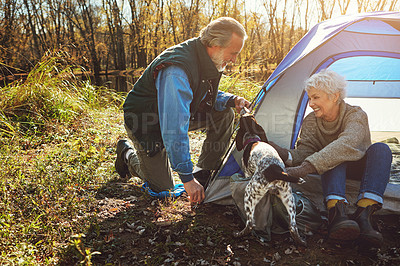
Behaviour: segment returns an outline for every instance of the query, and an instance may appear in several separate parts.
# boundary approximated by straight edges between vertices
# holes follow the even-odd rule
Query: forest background
[[[254,70],[258,73],[256,80],[265,81],[271,71],[314,24],[338,15],[382,10],[389,11],[400,10],[400,2],[396,0],[256,0],[249,1],[234,0],[79,0],[2,0],[0,6],[0,76],[3,80],[16,79],[21,74],[29,72],[41,59],[49,51],[61,50],[67,53],[71,64],[80,66],[91,75],[94,84],[103,86],[101,75],[111,73],[128,76],[133,74],[135,70],[143,68],[163,50],[187,39],[198,36],[200,29],[212,20],[222,16],[233,17],[243,24],[249,36],[244,48],[238,59],[239,70],[246,70],[245,77],[255,77]]]

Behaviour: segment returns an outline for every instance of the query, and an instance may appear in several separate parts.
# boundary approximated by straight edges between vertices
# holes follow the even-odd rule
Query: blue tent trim
[[[231,154],[228,159],[221,171],[220,170],[219,176],[231,176],[236,173],[240,173],[240,174],[244,175],[239,165],[236,161],[233,155]]]
[[[353,51],[349,52],[336,55],[327,59],[327,60],[322,63],[316,72],[321,71],[319,70],[327,68],[331,65],[337,61],[341,59],[353,57],[379,57],[391,59],[400,59],[400,54],[388,52],[376,51]],[[393,72],[391,73],[399,75],[400,71],[398,72]],[[339,69],[336,71],[340,71]]]
[[[308,96],[306,92],[304,92],[304,94],[300,103],[295,119],[296,119],[296,123],[294,124],[294,128],[290,146],[291,149],[295,148],[295,146],[301,127],[304,116],[307,106],[308,100]]]

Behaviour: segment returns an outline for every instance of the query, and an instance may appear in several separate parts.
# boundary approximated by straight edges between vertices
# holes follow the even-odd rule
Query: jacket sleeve
[[[193,93],[190,87],[186,73],[180,67],[174,66],[169,66],[159,71],[156,80],[156,84],[158,100],[158,112],[161,132],[165,148],[173,170],[177,172],[183,183],[190,182],[193,178],[192,172],[193,168],[193,164],[191,161],[188,132],[190,115],[190,104],[193,98]]]
[[[232,101],[236,96],[230,93],[218,90],[218,93],[216,98],[216,102],[214,108],[217,111],[222,111],[226,109],[228,107],[234,107],[234,103],[233,101],[233,105],[228,103],[232,103]]]

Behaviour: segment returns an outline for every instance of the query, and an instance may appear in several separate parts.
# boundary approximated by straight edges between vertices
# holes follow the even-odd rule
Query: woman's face
[[[325,92],[321,90],[312,87],[308,90],[309,106],[314,110],[315,116],[323,119],[327,121],[334,121],[339,114],[339,105],[337,104],[339,97],[339,93],[335,93],[331,97]]]

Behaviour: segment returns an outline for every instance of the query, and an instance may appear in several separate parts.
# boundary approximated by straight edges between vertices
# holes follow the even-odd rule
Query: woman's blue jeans
[[[390,148],[385,143],[374,143],[368,148],[364,157],[357,161],[351,161],[345,162],[328,171],[321,175],[322,187],[324,199],[326,202],[331,199],[345,200],[346,203],[347,201],[345,194],[346,184],[346,180],[347,178],[361,181],[358,199],[366,198],[374,200],[381,204],[383,203],[383,195],[389,181],[392,158],[392,154]]]

